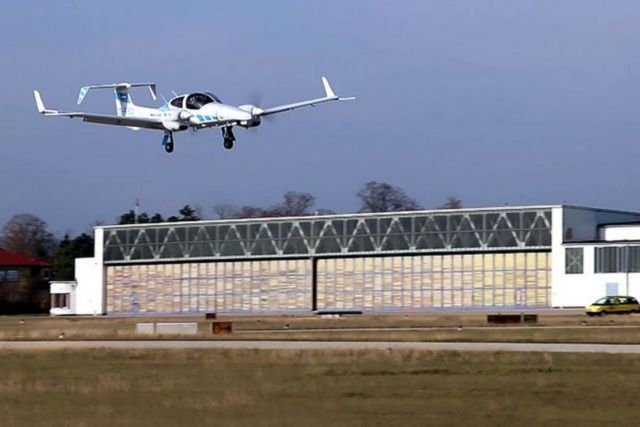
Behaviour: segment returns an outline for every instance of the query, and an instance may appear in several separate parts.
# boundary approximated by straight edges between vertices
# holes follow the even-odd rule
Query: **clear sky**
[[[640,4],[636,1],[537,0],[395,1],[183,1],[5,2],[0,8],[1,95],[0,180],[0,226],[14,213],[29,212],[44,218],[55,233],[87,231],[97,219],[111,223],[139,197],[143,210],[169,215],[185,204],[199,205],[210,218],[214,203],[271,205],[287,190],[310,192],[317,197],[317,206],[347,213],[358,208],[355,192],[365,181],[380,180],[400,186],[427,208],[441,204],[447,195],[456,195],[468,206],[567,203],[640,210],[638,161],[640,133]],[[327,104],[281,115],[257,129],[235,131],[238,141],[233,151],[223,150],[219,129],[176,134],[176,151],[170,156],[161,149],[162,132],[87,124],[77,120],[38,117],[31,92],[38,87],[49,107],[73,110],[81,85],[121,81],[157,81],[159,93],[211,90],[228,103],[243,104],[260,93],[264,107],[322,95],[321,75],[328,76],[338,94],[358,96],[356,103]],[[83,111],[115,113],[110,92],[91,92],[82,106]],[[135,103],[154,105],[146,89],[132,91]]]

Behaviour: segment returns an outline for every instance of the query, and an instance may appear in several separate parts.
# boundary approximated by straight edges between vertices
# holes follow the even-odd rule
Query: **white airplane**
[[[165,131],[162,143],[166,152],[171,153],[174,149],[173,133],[190,129],[198,129],[214,127],[221,127],[225,149],[233,148],[235,137],[232,130],[233,126],[248,128],[260,126],[262,117],[324,102],[335,101],[352,100],[356,97],[340,97],[335,94],[326,78],[321,77],[325,92],[324,97],[284,105],[268,108],[262,108],[256,105],[247,104],[236,107],[224,104],[213,93],[201,92],[178,95],[159,108],[142,107],[134,104],[128,90],[134,87],[148,87],[154,100],[156,99],[156,83],[122,83],[86,86],[81,88],[77,103],[81,104],[87,93],[90,89],[114,88],[116,116],[100,115],[81,112],[63,112],[46,108],[38,91],[33,90],[38,112],[46,116],[81,118],[86,122],[123,126],[136,130],[143,128]]]

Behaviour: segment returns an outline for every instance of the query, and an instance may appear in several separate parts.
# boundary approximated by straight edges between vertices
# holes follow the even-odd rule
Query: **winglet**
[[[322,81],[326,95],[327,98],[334,98],[337,96],[336,95],[332,89],[326,77],[322,76]]]
[[[39,113],[44,114],[46,110],[40,94],[37,90],[33,91],[36,104]]]
[[[59,112],[56,110],[50,110],[45,107],[40,94],[39,91],[35,90],[33,91],[36,104],[39,113],[42,114],[56,114]]]

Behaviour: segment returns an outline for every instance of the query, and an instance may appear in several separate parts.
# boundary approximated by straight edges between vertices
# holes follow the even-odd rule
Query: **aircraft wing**
[[[80,112],[62,112],[45,108],[45,107],[39,92],[36,90],[34,94],[38,111],[42,114],[48,116],[54,116],[76,118],[81,118],[86,122],[121,126],[164,130],[162,123],[158,121],[142,118],[91,114]]]
[[[320,103],[331,101],[336,101],[355,100],[355,97],[338,97],[333,91],[326,77],[322,77],[322,81],[325,91],[325,97],[318,98],[294,103],[264,109],[257,115],[264,116],[284,112],[307,106],[313,106]]]
[[[149,120],[144,118],[126,117],[78,113],[72,113],[67,117],[81,117],[86,122],[131,127],[155,129],[165,130],[161,122]]]

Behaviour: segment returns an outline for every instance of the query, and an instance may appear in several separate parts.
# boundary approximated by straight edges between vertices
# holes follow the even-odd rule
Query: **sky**
[[[316,207],[351,213],[359,208],[356,192],[368,180],[384,181],[400,187],[427,208],[436,207],[452,194],[471,207],[561,203],[640,210],[640,174],[636,173],[640,148],[640,2],[621,0],[611,3],[587,0],[343,1],[195,1],[184,4],[159,0],[99,3],[82,1],[4,2],[0,7],[1,95],[0,100],[0,227],[14,214],[28,212],[43,218],[55,234],[88,232],[96,221],[112,223],[139,199],[142,211],[172,215],[185,204],[199,206],[206,217],[214,217],[214,204],[267,206],[276,203],[287,190],[309,192],[317,198]],[[123,81],[154,81],[167,100],[175,92],[210,91],[234,106],[256,100],[266,107],[322,96],[321,76],[326,74],[339,96],[357,95],[356,102],[330,103],[279,115],[255,130],[236,129],[237,144],[233,151],[224,150],[219,129],[177,133],[174,153],[169,155],[161,148],[162,132],[83,123],[76,119],[39,117],[31,90],[39,89],[48,108],[77,111],[76,100],[80,86]],[[112,94],[96,91],[88,94],[81,111],[114,114]],[[157,106],[146,89],[134,89],[131,96],[136,104]]]

